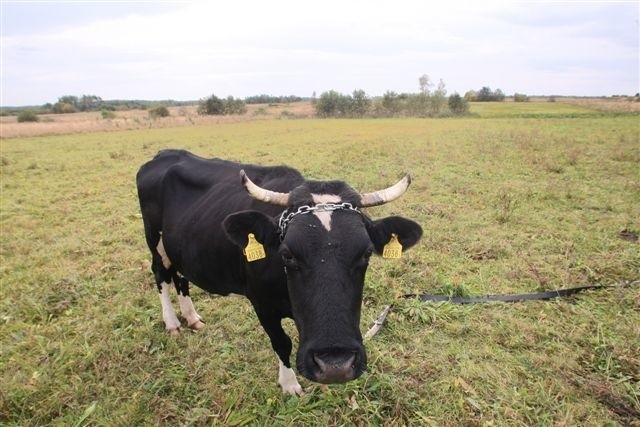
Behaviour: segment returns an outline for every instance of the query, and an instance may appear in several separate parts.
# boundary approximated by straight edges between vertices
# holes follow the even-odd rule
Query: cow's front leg
[[[303,390],[298,381],[295,373],[290,365],[290,356],[292,348],[292,344],[291,340],[284,331],[281,324],[282,319],[271,314],[266,315],[258,313],[258,317],[262,326],[269,337],[273,348],[278,356],[279,362],[279,366],[278,383],[281,387],[284,393],[295,395],[303,395]]]
[[[283,361],[278,358],[279,362],[279,368],[278,383],[282,388],[284,393],[287,393],[293,395],[302,395],[303,391],[302,388],[298,382],[296,375],[292,368],[285,365]]]
[[[188,325],[191,329],[198,330],[202,329],[205,325],[200,316],[196,311],[189,293],[189,281],[185,278],[177,275],[173,278],[176,289],[178,293],[178,298],[182,316],[184,317]]]

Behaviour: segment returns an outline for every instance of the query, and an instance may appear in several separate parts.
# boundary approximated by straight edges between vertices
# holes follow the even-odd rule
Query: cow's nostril
[[[317,372],[316,376],[319,382],[326,383],[340,383],[348,381],[355,378],[357,355],[357,351],[331,351],[327,352],[319,352],[313,354],[313,361],[317,368]]]

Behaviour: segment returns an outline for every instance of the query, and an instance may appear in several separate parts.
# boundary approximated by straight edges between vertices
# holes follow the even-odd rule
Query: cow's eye
[[[364,259],[367,260],[370,258],[373,252],[373,248],[368,248],[365,252],[363,256]]]
[[[281,251],[281,256],[284,263],[287,268],[296,269],[298,268],[298,264],[297,260],[293,254],[288,250],[287,251],[286,249]]]
[[[362,255],[359,262],[356,264],[362,266],[366,266],[368,263],[373,252],[373,248],[368,248]]]

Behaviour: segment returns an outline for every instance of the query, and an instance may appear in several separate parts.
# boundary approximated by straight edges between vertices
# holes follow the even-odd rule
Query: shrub
[[[101,111],[101,115],[103,119],[114,119],[116,116],[115,112],[114,112],[110,110],[104,109],[102,110]]]
[[[316,113],[322,117],[341,117],[346,116],[350,108],[351,101],[352,101],[350,96],[341,94],[334,90],[330,90],[321,94],[315,105]]]
[[[168,117],[170,114],[168,109],[164,106],[157,106],[159,107],[155,107],[148,110],[149,117],[154,118]]]
[[[514,96],[514,102],[529,102],[529,98],[527,95],[518,93],[515,93]]]
[[[381,104],[384,111],[386,115],[393,116],[400,112],[401,108],[400,96],[396,93],[392,91],[387,91],[383,96]]]
[[[450,96],[448,100],[448,104],[449,108],[454,115],[462,115],[467,113],[469,109],[469,105],[467,100],[456,93],[455,93]]]
[[[370,110],[371,106],[371,100],[366,94],[364,90],[354,90],[352,97],[352,101],[349,109],[350,111],[350,115],[358,117],[362,117],[368,114]]]
[[[54,104],[52,109],[54,113],[59,114],[64,114],[75,113],[76,109],[74,105],[70,103],[61,102],[57,102],[59,103]]]
[[[37,114],[33,111],[29,110],[25,110],[21,112],[20,112],[17,117],[17,121],[20,123],[27,122],[38,122],[39,118]]]
[[[465,93],[464,98],[467,101],[472,101],[470,102],[476,101],[477,97],[477,92],[473,90],[470,90]]]
[[[198,108],[198,114],[205,115],[216,115],[239,114],[245,114],[247,110],[245,102],[240,99],[235,99],[232,95],[223,100],[219,98],[213,93],[210,97],[201,99]]]
[[[484,87],[479,91],[477,92],[475,101],[484,102],[492,101],[496,101],[500,102],[504,100],[505,96],[503,92],[499,88],[493,91],[488,87]]]
[[[223,103],[223,114],[227,115],[228,114],[246,114],[247,110],[245,102],[240,99],[236,99],[232,96],[228,96],[226,100],[222,101]]]
[[[213,93],[210,97],[206,98],[200,100],[197,112],[201,115],[220,115],[224,114],[224,102]]]

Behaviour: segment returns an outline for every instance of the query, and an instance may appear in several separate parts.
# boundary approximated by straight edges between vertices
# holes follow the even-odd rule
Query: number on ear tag
[[[402,254],[402,245],[399,243],[397,234],[392,233],[390,241],[384,246],[383,251],[383,255],[382,253],[383,258],[392,259],[397,259],[401,258]]]
[[[263,245],[258,242],[255,237],[254,233],[248,233],[248,243],[244,250],[244,253],[246,257],[248,262],[251,262],[265,258],[266,256]]]

